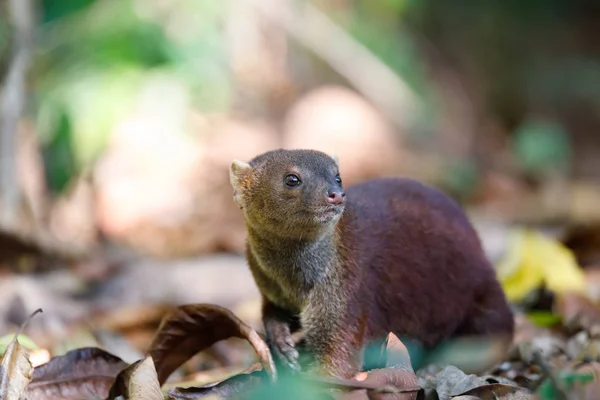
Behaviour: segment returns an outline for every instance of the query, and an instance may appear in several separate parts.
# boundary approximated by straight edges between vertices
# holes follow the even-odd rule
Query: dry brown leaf
[[[260,363],[256,363],[242,373],[235,375],[216,384],[212,383],[200,387],[174,388],[169,390],[168,395],[170,399],[189,399],[210,398],[215,395],[218,398],[228,398],[237,395],[241,395],[250,391],[256,388],[261,384],[268,381]]]
[[[27,386],[31,379],[33,368],[28,356],[26,349],[18,342],[18,333],[11,342],[4,353],[0,367],[0,399],[11,400],[16,400],[20,399]]]
[[[502,399],[506,396],[512,394],[521,393],[524,397],[525,395],[529,396],[530,395],[529,391],[524,388],[517,386],[508,385],[499,383],[490,384],[479,386],[462,393],[457,397],[453,397],[453,400],[459,397],[464,396],[473,396],[482,400],[493,400]]]
[[[573,292],[566,292],[558,296],[554,306],[554,312],[561,316],[564,324],[566,328],[573,332],[584,329],[590,332],[598,331],[600,327],[600,307],[585,296],[581,294]]]
[[[163,400],[164,398],[161,391],[153,361],[149,355],[143,359],[137,361],[119,373],[109,393],[109,398],[114,398],[118,396],[122,396],[126,399],[135,400]]]
[[[494,395],[494,391],[499,391],[498,396],[510,394],[521,389],[527,393],[527,390],[512,384],[507,384],[508,380],[493,376],[484,377],[473,375],[468,375],[454,366],[448,366],[437,372],[433,378],[430,373],[424,377],[420,371],[420,383],[422,388],[431,395],[435,395],[430,392],[435,391],[439,400],[447,400],[452,399],[456,396],[464,396],[466,395],[479,397],[486,400],[490,398],[495,400]],[[507,382],[498,384],[499,380]]]
[[[195,305],[186,305],[178,307],[164,319],[150,347],[149,353],[153,359],[157,370],[159,383],[163,384],[172,372],[197,353],[207,348],[216,342],[233,337],[245,339],[253,346],[260,360],[267,375],[274,379],[276,372],[272,357],[267,345],[257,332],[234,315],[231,311],[219,306],[207,304],[199,304]]]
[[[490,375],[510,380],[519,386],[527,388],[530,388],[540,381],[543,375],[541,367],[535,364],[527,364],[522,361],[514,361],[512,362],[505,362],[499,365],[490,371]]]
[[[117,357],[101,349],[91,347],[72,350],[64,355],[52,358],[49,362],[34,369],[32,380],[27,388],[27,395],[29,399],[43,400],[47,399],[80,400],[84,398],[106,398],[116,377],[128,364]]]
[[[561,339],[554,337],[548,336],[546,337],[538,337],[534,338],[529,341],[519,343],[518,348],[520,359],[527,363],[533,363],[535,358],[536,353],[540,353],[544,359],[549,359],[564,355],[566,345]]]
[[[340,389],[344,391],[335,397],[346,400],[371,399],[400,400],[411,400],[416,399],[417,393],[420,389],[416,376],[410,367],[410,360],[406,348],[395,335],[389,334],[384,344],[384,353],[381,358],[389,365],[393,365],[392,368],[377,369],[362,373],[366,377],[361,380],[317,376],[304,373],[295,374],[291,382],[293,384],[300,384],[299,388],[304,387],[323,390],[323,394],[329,389]],[[258,388],[262,384],[268,383],[264,371],[260,371],[260,364],[255,364],[251,369],[218,383],[192,388],[175,388],[169,391],[170,398],[177,399],[197,399],[215,395],[224,398],[241,395]]]

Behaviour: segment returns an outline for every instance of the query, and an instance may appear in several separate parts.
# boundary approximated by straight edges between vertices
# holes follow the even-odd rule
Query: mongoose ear
[[[339,159],[337,155],[335,154],[331,154],[330,157],[335,161],[336,165],[339,165]]]
[[[234,195],[233,193],[234,201],[242,208],[242,194],[244,189],[242,184],[247,177],[252,167],[247,163],[241,162],[243,161],[234,160],[231,165],[229,174],[230,178],[230,182],[234,190]]]

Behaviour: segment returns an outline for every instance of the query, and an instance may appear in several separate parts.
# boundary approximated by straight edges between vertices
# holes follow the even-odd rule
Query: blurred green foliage
[[[594,381],[594,375],[591,373],[563,372],[557,377],[557,381],[562,387],[557,389],[555,382],[548,378],[541,384],[537,391],[537,394],[541,400],[561,400],[565,399],[565,394],[575,396],[572,398],[583,398],[576,395],[572,392],[575,392],[574,388],[576,387],[580,390],[585,384],[589,384]],[[580,392],[576,394],[582,394]]]
[[[42,140],[49,185],[55,191],[62,191],[74,175],[89,167],[105,147],[110,132],[116,122],[132,112],[136,99],[144,85],[162,76],[170,77],[188,87],[192,105],[205,110],[222,109],[227,106],[231,83],[226,68],[222,33],[219,28],[219,18],[224,8],[219,2],[181,2],[170,12],[158,9],[140,10],[144,3],[127,0],[112,0],[88,1],[44,1],[42,22],[40,27],[35,80],[35,107]],[[162,12],[175,21],[190,15],[201,15],[201,19],[185,22],[193,27],[182,39],[166,32],[166,24],[158,24]]]
[[[525,171],[531,175],[538,176],[542,175],[548,171],[561,171],[568,167],[569,161],[569,142],[567,134],[562,127],[558,124],[547,121],[533,120],[526,120],[524,124],[518,127],[515,132],[514,150],[520,164]]]
[[[594,15],[600,15],[598,7],[591,0],[505,1],[486,2],[431,0],[361,0],[340,3],[327,9],[331,16],[402,78],[423,99],[425,106],[423,124],[414,129],[421,142],[435,140],[432,130],[439,113],[441,81],[435,82],[430,74],[432,63],[445,63],[448,70],[456,71],[459,84],[474,101],[475,117],[482,122],[488,118],[498,121],[510,138],[515,158],[525,174],[543,176],[547,168],[570,172],[568,165],[574,161],[571,129],[575,127],[592,131],[600,127],[600,113],[594,113],[600,106],[600,59]],[[201,111],[223,111],[230,108],[236,89],[229,56],[227,24],[229,1],[181,0],[168,5],[161,1],[121,0],[41,0],[34,66],[31,76],[34,98],[30,108],[42,138],[49,181],[53,190],[63,191],[72,176],[89,167],[102,151],[116,122],[132,113],[144,88],[158,80],[166,80],[185,87],[186,105]],[[451,191],[469,193],[477,182],[478,163],[466,160],[451,160],[444,180]],[[0,55],[7,55],[10,39],[6,16],[0,16]],[[586,119],[586,126],[577,125],[583,113]],[[451,96],[443,101],[456,101]],[[534,121],[532,115],[542,117]]]

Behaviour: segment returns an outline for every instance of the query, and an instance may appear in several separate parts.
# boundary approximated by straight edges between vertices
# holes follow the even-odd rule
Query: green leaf
[[[562,320],[561,316],[548,311],[534,311],[527,313],[527,317],[535,324],[541,327],[551,327],[560,324]]]

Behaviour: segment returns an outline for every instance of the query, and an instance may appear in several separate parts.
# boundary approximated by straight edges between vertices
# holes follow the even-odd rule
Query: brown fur
[[[328,192],[343,190],[334,179],[339,169],[334,159],[320,152],[308,150],[278,150],[258,156],[248,164],[234,162],[230,173],[236,200],[244,212],[248,235],[247,256],[250,268],[264,299],[263,318],[268,341],[276,356],[295,367],[297,355],[289,334],[300,327],[305,331],[306,345],[315,358],[318,371],[347,378],[359,371],[361,359],[359,350],[367,341],[385,336],[390,332],[414,338],[431,347],[450,337],[464,335],[502,334],[513,336],[513,318],[495,274],[485,256],[475,232],[460,207],[440,191],[409,179],[391,178],[373,180],[348,188],[344,207],[328,207],[325,201]],[[291,172],[301,176],[302,184],[295,188],[285,187],[284,177]]]

